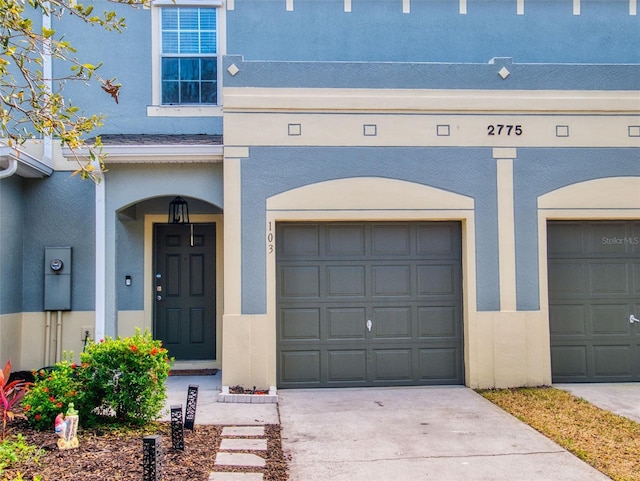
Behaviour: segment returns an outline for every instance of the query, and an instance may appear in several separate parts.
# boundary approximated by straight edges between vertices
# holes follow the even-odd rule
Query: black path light
[[[189,224],[189,210],[187,201],[181,197],[177,196],[169,203],[168,223],[173,224]]]
[[[143,481],[162,481],[162,436],[158,435],[152,435],[143,437]]]
[[[188,389],[185,415],[184,428],[189,429],[193,431],[194,429],[196,411],[198,392],[199,385],[189,385]]]
[[[172,445],[173,449],[181,450],[184,451],[184,432],[182,414],[182,404],[178,405],[172,405],[170,409],[171,415],[171,429]]]

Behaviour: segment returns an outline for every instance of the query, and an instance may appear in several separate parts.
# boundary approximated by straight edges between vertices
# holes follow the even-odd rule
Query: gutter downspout
[[[44,43],[42,73],[43,71],[43,80],[49,92],[52,92],[53,86],[53,74],[52,59],[50,45],[50,40],[46,39]],[[43,160],[48,165],[53,165],[53,152],[52,135],[45,135],[43,139]],[[51,30],[51,15],[42,14],[42,20],[43,28]],[[49,7],[49,3],[48,1],[44,4]]]
[[[6,178],[12,176],[17,171],[18,163],[16,159],[14,158],[10,158],[8,167],[6,169],[0,170],[0,179]]]
[[[53,71],[52,70],[52,60],[49,40],[45,40],[43,46],[42,65],[43,81],[46,86],[48,91],[51,92],[53,87],[52,80]],[[50,364],[51,348],[52,312],[47,310],[45,325],[45,356],[44,365],[48,366]],[[62,312],[58,310],[56,320],[56,333],[55,340],[56,344],[54,353],[56,362],[60,361],[60,355],[62,344]],[[52,135],[45,135],[43,139],[43,160],[48,166],[53,166],[53,152]],[[46,15],[43,11],[42,18],[42,22],[43,28],[51,29],[51,15]],[[50,6],[49,1],[45,2],[46,7]]]

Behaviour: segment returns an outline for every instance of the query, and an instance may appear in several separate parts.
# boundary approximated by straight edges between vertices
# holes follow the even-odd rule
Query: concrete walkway
[[[221,390],[221,376],[219,372],[212,376],[171,376],[166,380],[167,398],[161,420],[170,422],[170,407],[176,405],[182,405],[183,414],[186,410],[187,394],[190,385],[198,386],[198,391],[195,420],[196,424],[213,424],[223,426],[220,444],[215,461],[216,468],[243,467],[247,472],[214,471],[210,474],[209,481],[260,481],[264,478],[262,471],[265,465],[265,458],[245,451],[263,452],[267,450],[267,440],[265,436],[265,424],[280,424],[277,404],[235,404],[218,402],[218,395]]]
[[[279,400],[284,451],[290,455],[290,481],[383,481],[423,480],[454,481],[494,480],[577,481],[604,480],[608,478],[526,425],[466,387],[422,387],[416,388],[285,390],[279,392]]]
[[[166,380],[167,394],[166,407],[160,419],[164,421],[170,421],[170,406],[181,404],[186,409],[187,392],[189,385],[198,385],[198,395],[195,422],[200,424],[237,425],[250,425],[279,424],[280,421],[276,404],[245,404],[223,403],[217,402],[218,396],[221,390],[221,375],[219,371],[216,375],[208,376],[171,376]]]
[[[576,384],[554,384],[553,387],[567,391],[576,396],[584,399],[598,407],[626,417],[640,423],[640,383],[578,383]]]

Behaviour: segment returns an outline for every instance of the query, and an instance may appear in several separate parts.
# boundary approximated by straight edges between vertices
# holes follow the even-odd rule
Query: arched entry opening
[[[207,368],[219,368],[220,332],[222,309],[222,209],[211,203],[185,195],[180,195],[188,203],[189,215],[188,222],[172,223],[169,217],[169,205],[175,195],[146,199],[118,210],[117,246],[116,253],[118,278],[125,281],[118,283],[118,334],[129,335],[138,327],[151,330],[155,339],[160,339],[176,362],[176,369]],[[125,310],[131,305],[143,306],[142,311]]]

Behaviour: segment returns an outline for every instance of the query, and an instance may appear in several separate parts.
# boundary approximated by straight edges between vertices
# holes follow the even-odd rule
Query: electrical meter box
[[[62,311],[71,309],[71,293],[72,251],[72,247],[45,247],[44,266],[44,311]]]

